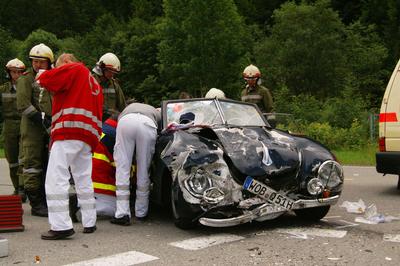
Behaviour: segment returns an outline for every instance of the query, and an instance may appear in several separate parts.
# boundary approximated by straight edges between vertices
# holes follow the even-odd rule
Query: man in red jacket
[[[69,213],[68,191],[69,187],[70,169],[74,180],[82,215],[83,233],[93,233],[96,229],[96,213],[93,187],[91,178],[92,166],[92,160],[91,151],[95,148],[99,141],[101,133],[103,96],[101,87],[82,63],[78,63],[73,54],[62,54],[57,61],[55,69],[45,71],[39,74],[36,78],[42,87],[49,91],[53,96],[51,135],[51,147],[45,185],[47,202],[49,213],[49,221],[51,229],[41,235],[41,239],[50,240],[64,239],[74,234],[72,223]]]

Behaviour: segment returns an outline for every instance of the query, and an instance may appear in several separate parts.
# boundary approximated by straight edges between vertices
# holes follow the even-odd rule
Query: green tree
[[[364,99],[373,107],[380,106],[382,97],[385,89],[388,77],[392,70],[388,71],[385,67],[385,62],[388,55],[388,50],[384,45],[382,41],[377,34],[374,26],[365,26],[358,21],[346,27],[346,47],[344,51],[346,55],[347,66],[349,70],[346,72],[351,73],[349,81],[349,85],[358,93],[362,94]]]
[[[9,60],[13,58],[15,54],[13,52],[11,48],[10,43],[12,39],[10,33],[5,30],[0,26],[0,66],[3,70]],[[4,76],[5,76],[3,72],[0,76],[0,84],[2,84],[6,81]]]
[[[159,46],[158,58],[160,62],[159,69],[161,77],[166,80],[166,85],[173,90],[185,90],[198,97],[203,95],[210,87],[217,87],[223,89],[229,95],[235,95],[239,92],[230,85],[238,80],[238,75],[242,70],[242,65],[240,61],[246,52],[244,24],[237,12],[236,6],[232,0],[223,0],[217,1],[205,0],[201,1],[193,0],[164,0],[164,7],[165,16],[159,25],[161,40]]]
[[[157,63],[157,45],[160,39],[156,32],[154,24],[145,21],[139,18],[134,18],[130,20],[125,29],[118,32],[113,39],[113,50],[121,52],[121,58],[122,70],[120,77],[124,82],[123,89],[128,96],[132,96],[141,101],[145,101],[150,103],[159,104],[160,99],[159,95],[161,84],[157,86],[157,80],[158,72],[156,67]]]
[[[284,85],[294,94],[303,93],[311,93],[319,97],[335,96],[346,83],[346,56],[343,52],[344,47],[345,28],[337,13],[330,8],[328,1],[318,1],[314,4],[307,4],[303,3],[298,5],[293,2],[286,3],[279,9],[275,11],[273,16],[274,24],[270,30],[271,34],[255,46],[257,62],[265,74],[268,85],[272,88]]]
[[[395,65],[400,55],[400,1],[396,0],[387,0],[383,1],[379,0],[364,0],[363,2],[361,20],[365,24],[372,24],[376,25],[378,34],[382,37],[389,51],[389,55],[387,63],[388,69],[392,69]]]
[[[108,52],[112,52],[120,58],[121,56],[121,51],[114,51],[112,48],[114,37],[117,33],[117,32],[123,28],[123,24],[116,18],[110,13],[107,13],[98,18],[96,21],[92,31],[89,32],[81,38],[77,40],[80,44],[80,52],[78,56],[86,63],[90,66],[95,64],[100,57],[104,54]]]
[[[272,22],[271,19],[273,12],[277,8],[287,0],[267,0],[269,1],[261,0],[234,0],[240,14],[246,19],[246,24],[250,24],[254,23],[262,27],[269,25]]]

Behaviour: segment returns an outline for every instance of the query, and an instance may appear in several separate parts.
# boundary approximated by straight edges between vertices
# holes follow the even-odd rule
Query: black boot
[[[27,199],[27,197],[25,191],[23,187],[19,187],[18,190],[18,195],[20,195],[22,203],[25,203]]]
[[[32,216],[47,217],[48,217],[48,210],[45,203],[44,198],[43,198],[41,193],[40,190],[36,190],[38,191],[26,191],[26,193],[29,199],[31,207],[31,212]]]
[[[69,196],[69,214],[73,223],[79,222],[78,218],[77,217],[77,213],[80,208],[78,207],[78,203],[77,194],[73,193],[70,193]]]

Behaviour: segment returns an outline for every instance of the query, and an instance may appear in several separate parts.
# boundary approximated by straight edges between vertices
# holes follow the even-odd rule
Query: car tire
[[[310,221],[318,221],[324,217],[329,212],[330,206],[329,204],[328,206],[324,206],[318,207],[309,208],[294,210],[295,213],[299,218]]]
[[[185,230],[194,229],[197,225],[199,221],[193,221],[197,215],[192,212],[190,207],[183,197],[182,189],[181,191],[179,184],[175,184],[175,181],[171,186],[171,207],[175,226],[181,229]]]

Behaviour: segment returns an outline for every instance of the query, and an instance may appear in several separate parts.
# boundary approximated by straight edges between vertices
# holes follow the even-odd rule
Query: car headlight
[[[321,164],[321,165],[318,170],[318,177],[321,181],[324,187],[330,188],[334,188],[343,183],[343,170],[342,166],[338,163],[334,161],[330,160],[328,160]]]
[[[323,192],[324,187],[320,179],[316,178],[312,178],[307,184],[307,191],[308,191],[310,195],[317,195]]]
[[[189,178],[184,181],[186,189],[194,196],[197,197],[202,197],[204,192],[209,188],[212,186],[212,182],[210,178],[208,177],[207,173],[204,169],[200,168],[197,168],[192,171]]]
[[[204,191],[203,198],[207,203],[213,204],[217,204],[223,200],[225,195],[223,191],[220,189],[216,187],[211,187]]]

